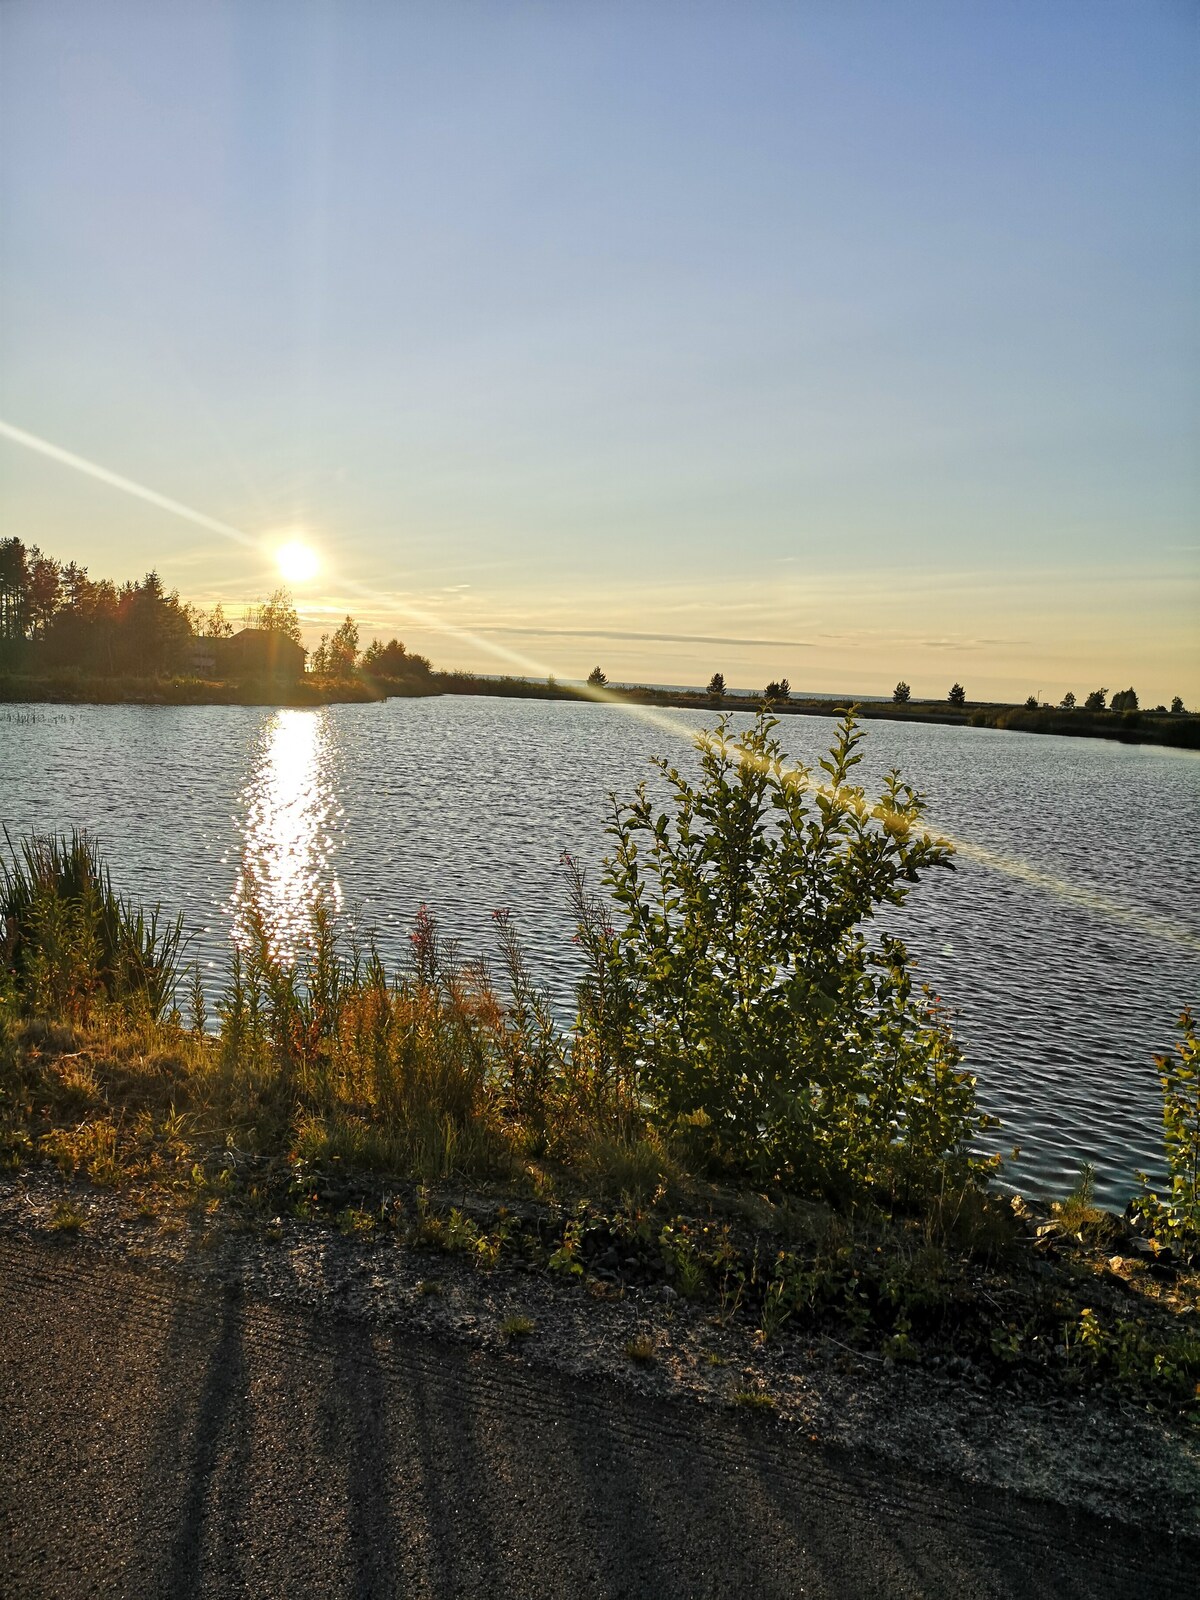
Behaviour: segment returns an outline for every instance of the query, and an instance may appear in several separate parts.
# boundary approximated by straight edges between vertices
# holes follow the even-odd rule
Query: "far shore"
[[[462,695],[597,703],[596,692],[576,684],[511,677],[486,677],[468,673],[434,671],[403,680],[373,679],[360,673],[348,678],[303,677],[290,680],[210,680],[191,677],[101,677],[0,674],[0,704],[70,704],[223,705],[304,707],[447,695]],[[969,702],[960,708],[943,701],[858,701],[851,697],[791,698],[770,702],[775,715],[837,716],[852,703],[862,719],[923,722],[1200,749],[1200,715],[1193,713],[1120,712]],[[601,698],[609,703],[704,711],[712,713],[755,710],[761,702],[749,696],[732,694],[719,698],[707,693],[647,686],[604,687]]]

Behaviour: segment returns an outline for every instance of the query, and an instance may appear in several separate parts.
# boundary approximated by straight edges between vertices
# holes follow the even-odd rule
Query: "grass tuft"
[[[777,1403],[773,1396],[765,1390],[757,1389],[739,1389],[731,1396],[731,1404],[737,1407],[754,1411],[764,1412],[774,1410]]]
[[[67,1233],[78,1232],[88,1225],[88,1216],[69,1201],[62,1201],[56,1206],[49,1225],[52,1230]]]

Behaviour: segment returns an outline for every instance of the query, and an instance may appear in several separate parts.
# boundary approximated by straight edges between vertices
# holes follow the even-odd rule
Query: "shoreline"
[[[0,673],[0,705],[54,705],[272,706],[300,708],[337,704],[377,703],[392,699],[471,696],[593,704],[602,703],[721,713],[755,711],[761,703],[748,697],[728,696],[718,702],[712,695],[642,686],[603,690],[603,701],[579,687],[513,678],[484,678],[455,672],[433,672],[425,679],[402,682],[361,678],[336,681],[304,679],[288,684],[258,681],[213,681],[190,678],[142,679],[58,679]],[[959,709],[942,702],[858,701],[848,698],[797,699],[772,703],[771,714],[838,717],[852,704],[861,719],[1000,729],[1049,736],[1081,737],[1200,751],[1200,715],[1185,713],[1067,711],[999,703],[971,704]]]

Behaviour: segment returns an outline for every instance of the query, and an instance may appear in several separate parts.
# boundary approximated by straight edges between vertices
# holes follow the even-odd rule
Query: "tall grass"
[[[389,973],[373,940],[349,944],[338,935],[327,907],[316,907],[306,943],[293,961],[279,957],[260,911],[250,907],[242,944],[233,950],[224,989],[214,1002],[220,1030],[212,1046],[225,1102],[245,1141],[264,1149],[290,1137],[301,1160],[385,1168],[424,1180],[459,1173],[508,1173],[525,1157],[581,1161],[595,1140],[619,1138],[630,1109],[593,1077],[587,1040],[555,1025],[546,1000],[529,977],[519,941],[507,917],[496,921],[505,988],[498,988],[485,961],[462,959],[423,906],[410,935],[410,957],[403,970]],[[192,1016],[206,1016],[207,1001],[192,978]]]
[[[79,1018],[98,999],[142,1009],[155,1021],[170,1009],[180,976],[185,943],[182,918],[165,918],[158,906],[146,912],[117,894],[94,841],[76,830],[68,837],[31,835],[15,845],[6,832],[7,858],[0,854],[0,913],[5,976],[27,1011],[48,1016]]]

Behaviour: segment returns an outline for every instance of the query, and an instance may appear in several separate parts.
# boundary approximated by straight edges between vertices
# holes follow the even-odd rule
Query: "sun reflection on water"
[[[241,797],[244,805],[242,858],[231,902],[235,940],[244,947],[248,941],[249,910],[257,905],[277,956],[293,960],[304,941],[315,905],[322,897],[334,913],[342,910],[342,891],[332,860],[332,831],[344,813],[335,801],[328,720],[324,712],[281,708],[263,728],[260,754]]]

